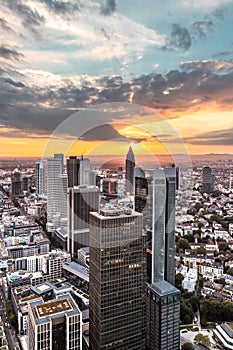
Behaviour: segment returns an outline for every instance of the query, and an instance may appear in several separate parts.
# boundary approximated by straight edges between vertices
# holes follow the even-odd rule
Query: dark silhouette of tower
[[[203,191],[206,193],[212,193],[214,190],[214,176],[210,167],[204,167],[203,170]]]
[[[126,157],[126,161],[125,165],[126,173],[125,177],[126,181],[126,193],[133,194],[134,192],[134,177],[135,159],[134,155],[131,145],[130,147]]]
[[[79,184],[79,176],[80,164],[80,160],[76,158],[78,157],[76,156],[70,156],[67,160],[67,166],[68,184],[68,188],[76,186],[80,185]]]
[[[134,196],[135,202],[135,211],[142,213],[145,206],[147,202],[148,188],[148,186],[147,179],[146,179],[144,171],[140,168],[135,168],[134,170],[134,174],[135,194],[135,198]]]

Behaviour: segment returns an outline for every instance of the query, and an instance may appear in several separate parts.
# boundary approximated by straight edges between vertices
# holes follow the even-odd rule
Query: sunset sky
[[[80,112],[79,123],[88,127],[83,135],[73,129],[72,137],[64,131],[60,142],[78,141],[69,149],[68,153],[124,154],[131,142],[135,142],[134,149],[142,153],[147,151],[155,153],[174,152],[182,152],[180,145],[184,143],[189,154],[224,153],[232,153],[233,137],[233,0],[164,0],[160,2],[151,0],[0,0],[0,153],[2,157],[9,156],[42,156],[50,135],[69,117],[75,113]],[[87,124],[86,115],[81,113],[88,108],[97,112],[99,118],[100,111],[97,106],[106,103],[110,109],[118,108],[118,112],[113,115],[103,116],[97,124]],[[148,107],[148,112],[140,113],[140,107],[135,108],[134,113],[119,112],[120,103],[138,105]],[[93,112],[92,119],[96,118]]]

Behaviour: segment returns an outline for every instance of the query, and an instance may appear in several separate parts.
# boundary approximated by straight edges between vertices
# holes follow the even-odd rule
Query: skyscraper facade
[[[172,168],[162,169],[155,169],[153,176],[153,208],[152,239],[152,281],[156,282],[164,280],[174,285],[175,277],[175,210],[176,188],[177,184],[176,175],[176,168]]]
[[[59,176],[63,174],[64,170],[64,158],[63,154],[54,154],[54,158],[48,158],[47,161],[47,194],[48,198],[47,205],[47,211],[48,221],[53,223],[53,219],[54,215],[60,213],[60,205],[62,193],[62,183],[59,177]]]
[[[71,187],[78,186],[79,184],[79,178],[80,164],[80,160],[76,157],[78,156],[70,156],[67,160],[67,169],[68,181],[68,185],[69,189]]]
[[[214,176],[210,167],[204,167],[203,170],[203,191],[206,193],[212,193],[214,190]]]
[[[179,350],[180,348],[180,291],[173,286],[169,283],[165,281],[161,281],[154,284],[149,285],[147,292],[147,307],[146,311],[147,317],[147,349],[152,350]]]
[[[118,208],[109,208],[91,214],[90,239],[90,350],[100,350],[104,349],[119,350],[131,349],[140,350],[145,349],[145,293],[146,271],[146,239],[143,233],[142,226],[142,214],[127,209],[126,211]]]
[[[99,210],[99,188],[96,186],[76,186],[68,189],[68,250],[72,256],[77,256],[77,250],[82,247],[89,246],[89,215],[91,211],[95,211]]]
[[[135,197],[135,211],[140,212],[142,213],[144,208],[145,208],[147,201],[148,190],[148,186],[147,179],[146,179],[144,171],[140,168],[136,168],[134,169],[134,173]]]
[[[134,192],[134,177],[135,159],[134,155],[131,145],[127,154],[125,166],[126,173],[125,175],[126,183],[125,187],[126,193],[132,195]]]
[[[44,159],[36,161],[35,177],[36,193],[40,196],[45,196],[47,193],[47,161]]]
[[[146,334],[147,349],[152,350],[180,350],[180,333],[179,329],[180,321],[180,291],[174,287],[175,277],[175,201],[177,185],[177,172],[175,167],[164,169],[155,169],[153,176],[153,212],[152,235],[152,282],[147,289],[147,298],[146,302],[147,308],[147,321]]]

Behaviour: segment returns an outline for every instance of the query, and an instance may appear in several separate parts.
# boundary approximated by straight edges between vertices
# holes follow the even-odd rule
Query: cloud
[[[0,26],[2,29],[3,30],[9,33],[14,33],[13,29],[9,27],[11,26],[8,25],[8,22],[4,19],[6,18],[0,18]]]
[[[172,26],[172,28],[170,36],[167,42],[166,46],[163,47],[163,49],[170,50],[177,50],[186,51],[191,47],[192,41],[190,33],[188,29],[180,25],[181,24],[174,23]]]
[[[36,35],[40,35],[39,34],[35,28],[35,27],[39,26],[45,22],[45,18],[41,15],[39,14],[37,10],[33,9],[29,6],[22,2],[22,0],[13,0],[15,1],[9,0],[3,0],[3,2],[8,8],[9,9],[20,18],[25,29],[29,29],[30,31]]]
[[[101,14],[107,16],[112,15],[116,10],[116,0],[106,0],[106,2],[104,6],[102,7]]]
[[[71,3],[70,1],[66,1],[48,0],[36,0],[38,1],[45,5],[45,6],[49,8],[49,10],[59,15],[70,14],[71,14],[76,11],[79,11],[80,9],[79,5],[79,1],[77,0],[75,4]]]
[[[199,71],[203,73],[211,72],[215,74],[219,74],[232,73],[233,71],[233,60],[205,60],[199,61],[193,61],[181,62],[180,65],[181,70],[186,72]]]
[[[3,58],[9,60],[9,59],[11,60],[20,61],[22,59],[23,55],[22,53],[15,48],[14,48],[9,45],[1,45],[0,48],[0,58]]]
[[[225,130],[221,130],[210,132],[204,133],[191,138],[186,138],[185,140],[192,144],[207,145],[220,145],[222,146],[227,145],[225,146],[233,145],[233,126],[232,128]]]
[[[194,22],[191,27],[191,33],[196,36],[200,38],[205,37],[208,32],[212,32],[213,30],[214,25],[213,21],[196,21],[198,22]]]
[[[221,7],[219,7],[213,10],[212,15],[221,20],[224,20],[224,15],[227,10],[227,7],[223,6]]]

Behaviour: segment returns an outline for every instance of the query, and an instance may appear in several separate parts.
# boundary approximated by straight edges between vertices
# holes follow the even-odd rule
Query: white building
[[[182,288],[188,291],[188,292],[192,292],[195,291],[196,284],[198,279],[198,270],[195,268],[190,268],[187,273],[183,281],[182,282]]]

